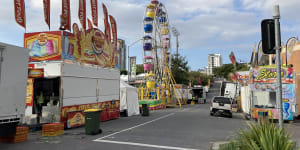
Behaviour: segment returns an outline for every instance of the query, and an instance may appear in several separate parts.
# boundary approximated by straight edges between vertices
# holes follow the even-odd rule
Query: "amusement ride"
[[[168,14],[166,9],[164,5],[160,2],[156,0],[152,0],[150,4],[147,5],[143,21],[143,27],[144,35],[142,39],[143,45],[143,56],[144,70],[146,74],[144,80],[146,82],[142,82],[139,88],[139,100],[140,104],[147,103],[150,105],[150,109],[158,109],[166,107],[177,107],[177,103],[180,107],[186,101],[184,99],[180,99],[180,94],[183,97],[181,92],[176,89],[176,83],[174,78],[171,72],[171,44],[170,40],[171,36]]]

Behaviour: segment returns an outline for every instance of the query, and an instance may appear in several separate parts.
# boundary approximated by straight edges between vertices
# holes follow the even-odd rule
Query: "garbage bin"
[[[101,111],[100,109],[88,109],[84,111],[85,115],[85,133],[89,135],[94,135],[100,133],[101,133],[101,129],[99,129],[100,125],[100,121]]]
[[[149,116],[149,104],[145,104],[147,103],[143,104],[142,105],[142,116]]]

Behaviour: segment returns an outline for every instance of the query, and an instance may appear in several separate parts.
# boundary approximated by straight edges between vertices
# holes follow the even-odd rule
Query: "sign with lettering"
[[[250,71],[239,71],[235,73],[236,75],[237,80],[241,83],[245,85],[247,85],[247,84],[250,80],[250,75],[249,77]]]
[[[44,69],[29,69],[28,76],[30,78],[40,78],[44,77]]]
[[[30,78],[28,78],[27,81],[27,85],[26,100],[26,106],[32,106],[33,104],[33,99],[34,89],[33,85],[34,83],[34,79]]]
[[[24,0],[14,0],[15,15],[15,19],[18,24],[24,28],[26,28],[25,12],[25,5]]]
[[[254,83],[275,83],[277,80],[277,71],[275,66],[265,66],[261,67],[257,67],[252,70],[250,74],[251,81]],[[295,83],[295,73],[293,68],[291,67],[287,68],[283,68],[282,66],[281,71],[282,83]]]
[[[68,128],[72,128],[82,126],[85,124],[85,116],[83,112],[81,111],[75,111],[73,112],[68,112],[67,117],[67,126]]]

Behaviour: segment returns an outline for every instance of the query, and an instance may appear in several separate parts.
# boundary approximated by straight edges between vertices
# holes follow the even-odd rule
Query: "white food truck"
[[[22,122],[24,115],[25,111],[25,107],[26,87],[27,77],[28,49],[2,43],[0,43],[0,136],[6,136],[15,134],[17,125]]]

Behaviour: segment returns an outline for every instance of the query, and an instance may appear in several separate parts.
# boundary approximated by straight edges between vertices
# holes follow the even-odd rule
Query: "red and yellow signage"
[[[31,78],[43,78],[44,76],[44,69],[29,69],[28,77]]]
[[[27,81],[27,85],[26,100],[26,106],[32,106],[33,104],[34,87],[33,85],[34,83],[34,79],[30,78],[28,78]]]
[[[78,15],[80,22],[84,30],[86,29],[86,0],[79,0],[79,4]]]
[[[87,109],[94,109],[94,108],[103,110],[102,111],[101,114],[101,121],[103,121],[119,117],[120,109],[120,101],[118,100],[114,101],[110,101],[95,103],[87,104],[77,105],[62,107],[61,112],[61,122],[65,122],[68,127],[70,126],[70,128],[84,124],[83,119],[84,119],[84,115],[83,111]],[[80,114],[77,113],[79,112]]]
[[[266,66],[264,67],[257,67],[252,70],[250,74],[250,77],[253,83],[275,83],[277,79],[277,71],[275,67],[271,66]],[[281,68],[281,71],[282,83],[295,83],[295,72],[293,68],[291,67],[287,68]]]
[[[65,32],[65,37],[64,44],[68,43],[68,44],[64,46],[64,49],[62,53],[64,61],[65,60],[70,60],[74,62],[80,62],[82,63],[98,65],[104,67],[113,68],[117,66],[118,62],[116,58],[114,57],[119,55],[118,52],[113,49],[113,45],[111,43],[105,36],[103,32],[96,28],[90,28],[86,31],[80,30],[79,29],[77,24],[73,24],[73,29],[74,33],[69,33]]]
[[[85,124],[85,116],[83,112],[81,111],[76,111],[74,112],[68,112],[67,117],[67,126],[68,128],[72,128],[82,126]]]
[[[29,33],[25,33],[24,38],[24,47],[29,49],[30,61],[38,61],[57,60],[61,60],[61,32],[59,31],[51,31],[49,32],[43,32]]]

